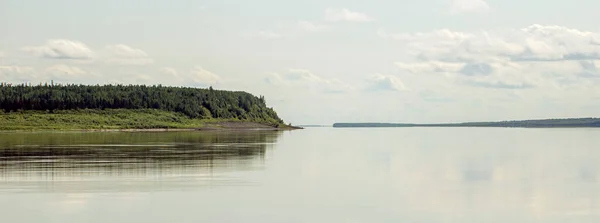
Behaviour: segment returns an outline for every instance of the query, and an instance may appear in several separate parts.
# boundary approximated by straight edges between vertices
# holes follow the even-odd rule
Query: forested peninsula
[[[246,92],[217,90],[211,87],[207,89],[184,87],[170,87],[158,85],[149,86],[143,85],[66,85],[44,84],[36,85],[24,84],[14,85],[6,83],[0,83],[0,130],[123,130],[178,129],[182,130],[235,129],[295,129],[296,127],[286,125],[273,109],[268,107],[263,96],[258,97]]]
[[[459,123],[437,124],[421,124],[399,123],[335,123],[332,127],[339,128],[354,128],[367,127],[371,128],[376,127],[445,127],[490,127],[535,128],[563,128],[586,127],[600,127],[600,118],[570,118],[566,119],[549,119],[531,120],[511,121],[489,122],[471,122]]]

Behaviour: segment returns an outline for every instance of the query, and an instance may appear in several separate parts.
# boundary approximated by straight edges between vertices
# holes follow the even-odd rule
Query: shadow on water
[[[175,189],[184,186],[214,185],[216,183],[232,185],[249,183],[238,181],[230,176],[225,177],[223,173],[229,172],[248,171],[263,168],[266,155],[281,133],[269,131],[238,131],[234,132],[171,132],[137,133],[0,133],[0,191],[10,189],[23,190],[32,186],[36,191],[42,186],[46,189],[57,190],[69,188],[75,181],[76,188],[96,188],[103,185],[112,188],[117,184],[142,186],[140,182],[147,186],[151,182],[171,185],[176,184]]]

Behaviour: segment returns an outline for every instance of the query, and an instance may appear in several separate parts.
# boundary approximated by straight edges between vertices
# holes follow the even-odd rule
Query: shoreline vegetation
[[[548,119],[530,120],[510,121],[488,122],[476,122],[454,123],[426,124],[396,123],[336,123],[332,126],[335,128],[390,128],[413,127],[493,127],[516,128],[595,128],[600,127],[600,118],[567,118],[565,119]]]
[[[125,131],[129,132],[150,131],[192,131],[237,130],[285,130],[302,129],[283,122],[272,108],[267,107],[264,97],[257,97],[245,92],[215,90],[211,87],[207,89],[194,88],[135,85],[61,85],[47,84],[34,86],[22,84],[15,85],[0,82],[0,131]]]
[[[158,110],[154,109],[107,109],[103,110],[85,109],[80,110],[60,110],[51,112],[47,111],[36,111],[0,112],[0,131],[41,131],[45,130],[66,131],[113,131],[136,132],[181,131],[204,131],[227,130],[291,130],[300,128],[284,124],[263,123],[259,120],[217,119],[194,119],[178,113]]]

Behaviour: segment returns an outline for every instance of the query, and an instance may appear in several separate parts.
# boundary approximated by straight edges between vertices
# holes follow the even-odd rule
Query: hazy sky
[[[174,0],[168,1],[146,0],[52,0],[0,0],[0,81],[17,83],[21,82],[100,83],[151,84],[206,87],[211,85],[217,89],[242,90],[258,95],[265,95],[269,106],[273,106],[284,120],[297,124],[329,124],[335,122],[375,121],[388,122],[442,122],[592,116],[600,116],[600,68],[600,26],[599,1],[595,0],[418,0],[343,0],[309,0],[295,1],[273,0],[218,0],[210,1]]]

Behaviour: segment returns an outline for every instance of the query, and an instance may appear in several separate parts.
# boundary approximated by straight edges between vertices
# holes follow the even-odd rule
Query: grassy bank
[[[194,119],[180,113],[153,109],[107,109],[103,110],[89,109],[83,109],[79,110],[59,110],[51,112],[43,111],[0,112],[0,131],[29,130],[113,130],[136,129],[214,129],[231,127],[232,128],[245,128],[249,125],[239,123],[254,123],[249,127],[256,126],[265,128],[284,129],[290,129],[291,127],[279,124],[248,120],[241,121],[234,119]],[[226,125],[221,123],[230,123]]]

